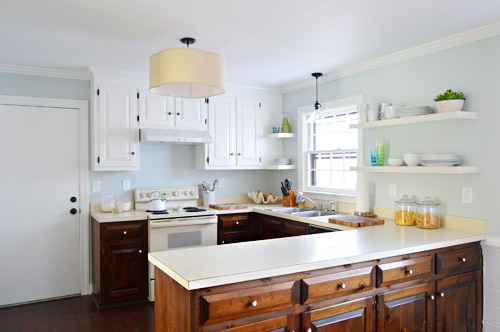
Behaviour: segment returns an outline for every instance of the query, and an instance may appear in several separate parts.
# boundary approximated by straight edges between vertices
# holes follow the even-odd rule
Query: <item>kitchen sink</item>
[[[311,211],[306,211],[290,213],[291,215],[296,216],[308,218],[313,217],[325,216],[338,215],[339,213],[332,211],[325,211],[309,210]]]
[[[315,210],[308,208],[307,208],[287,207],[286,208],[282,208],[268,209],[268,211],[276,212],[280,213],[291,214],[306,212],[311,212],[315,211]]]

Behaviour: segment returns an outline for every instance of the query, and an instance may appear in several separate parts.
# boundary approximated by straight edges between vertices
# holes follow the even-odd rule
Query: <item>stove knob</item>
[[[179,196],[179,192],[178,191],[174,191],[173,194],[173,196]]]
[[[146,193],[146,195],[145,193],[146,197],[150,197],[151,193]]]
[[[187,196],[189,195],[188,191],[184,191],[184,195]]]

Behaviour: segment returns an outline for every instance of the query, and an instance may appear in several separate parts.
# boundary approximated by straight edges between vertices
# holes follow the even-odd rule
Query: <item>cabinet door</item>
[[[482,271],[479,270],[475,273],[471,272],[445,278],[437,282],[436,311],[436,317],[437,331],[448,332],[482,332]]]
[[[103,304],[110,304],[122,301],[137,299],[145,299],[147,292],[147,244],[141,239],[124,242],[109,242],[105,244],[104,249],[103,272],[100,277],[103,279]]]
[[[435,300],[431,299],[434,297],[434,283],[426,283],[382,294],[378,296],[377,332],[430,332],[434,331],[435,311]]]
[[[97,113],[97,150],[98,164],[95,170],[139,170],[139,147],[137,123],[137,89],[110,87],[100,87],[96,111]]]
[[[304,223],[291,221],[286,221],[285,223],[284,221],[284,226],[283,233],[284,237],[298,236],[302,235],[306,235],[306,233],[308,225]]]
[[[190,98],[175,98],[175,127],[178,129],[203,130],[207,130],[207,106],[206,99]]]
[[[261,221],[260,225],[261,229],[260,233],[261,235],[261,239],[268,239],[279,238],[283,237],[283,223],[281,220],[270,217],[265,216],[261,216]]]
[[[211,166],[232,166],[236,165],[236,119],[235,98],[227,97],[216,97],[209,100],[209,132],[214,142],[208,144],[209,164]]]
[[[236,114],[237,124],[237,147],[236,145],[237,159],[236,164],[239,166],[259,166],[261,163],[259,148],[259,113],[260,109],[259,105],[259,101],[255,99],[237,98],[236,104],[237,116]]]
[[[285,332],[300,331],[297,327],[299,319],[294,315],[289,316],[285,316],[266,320],[248,324],[224,330],[226,332]]]
[[[147,90],[140,90],[139,97],[139,112],[140,118],[139,125],[143,128],[166,128],[174,126],[174,98],[172,97],[163,96],[151,93]]]
[[[374,331],[375,325],[375,318],[372,309],[374,301],[374,297],[369,297],[343,303],[320,309],[306,312],[302,314],[302,331],[315,332],[343,332],[347,331],[366,332],[370,332]]]

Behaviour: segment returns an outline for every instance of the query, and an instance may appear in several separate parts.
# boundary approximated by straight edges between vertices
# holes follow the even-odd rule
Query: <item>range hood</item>
[[[140,129],[140,142],[151,142],[175,144],[198,144],[211,143],[213,139],[207,131],[186,130],[170,129]]]

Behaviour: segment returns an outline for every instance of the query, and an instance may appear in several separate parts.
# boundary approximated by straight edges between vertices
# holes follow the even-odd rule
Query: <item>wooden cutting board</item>
[[[227,210],[240,209],[244,209],[248,208],[248,206],[243,204],[235,203],[227,203],[225,204],[219,204],[209,205],[209,207],[214,209],[221,210]]]
[[[336,217],[329,218],[329,222],[345,226],[352,227],[361,227],[368,226],[381,225],[385,223],[384,219],[370,218],[359,216],[334,216]]]

